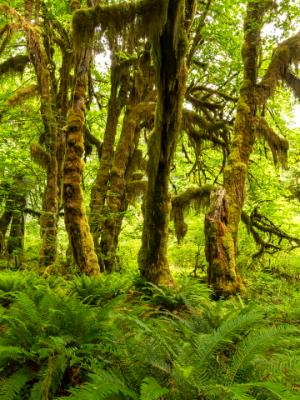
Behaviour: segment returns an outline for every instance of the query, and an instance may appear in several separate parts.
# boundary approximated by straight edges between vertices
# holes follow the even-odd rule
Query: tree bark
[[[72,97],[72,104],[68,111],[67,120],[67,124],[64,129],[66,134],[66,151],[63,170],[64,170],[63,193],[65,216],[65,223],[73,253],[74,259],[81,272],[86,274],[95,276],[99,275],[100,271],[92,237],[88,223],[83,201],[82,178],[84,163],[82,159],[84,148],[85,99],[91,55],[92,38],[90,36],[88,43],[82,42],[78,49],[78,43],[75,43],[75,82]]]
[[[30,26],[25,31],[29,56],[34,67],[37,78],[41,104],[40,109],[45,131],[44,135],[46,150],[48,154],[47,177],[47,181],[43,199],[43,212],[40,219],[41,232],[42,236],[42,243],[40,251],[40,264],[45,267],[55,263],[57,252],[57,229],[58,201],[57,178],[58,170],[56,157],[57,139],[57,125],[53,105],[54,98],[48,66],[49,61],[38,30],[36,26],[31,25],[32,14],[32,1],[25,0],[25,20]]]
[[[21,265],[23,257],[24,237],[25,221],[24,212],[26,205],[27,190],[23,175],[18,175],[14,177],[13,183],[9,189],[6,201],[5,209],[0,219],[0,235],[1,239],[0,244],[0,254],[5,248],[5,237],[10,224],[10,233],[7,242],[6,250],[9,257],[14,257],[15,265],[17,267]]]
[[[241,287],[241,282],[236,265],[238,228],[245,197],[245,183],[248,170],[249,159],[252,152],[256,133],[256,112],[257,106],[256,91],[259,47],[263,16],[269,5],[265,0],[249,1],[247,11],[244,28],[245,33],[242,54],[244,66],[244,75],[237,108],[234,130],[233,142],[223,176],[223,187],[212,194],[210,209],[206,215],[205,224],[206,246],[206,257],[209,264],[208,271],[208,282],[212,287],[216,297],[226,297],[239,291]]]
[[[104,218],[103,216],[105,203],[114,155],[114,147],[119,117],[122,109],[122,98],[124,94],[120,87],[120,75],[119,66],[116,61],[116,57],[113,53],[112,57],[111,76],[111,82],[110,97],[108,105],[107,119],[102,147],[100,163],[97,173],[96,179],[91,190],[91,197],[90,208],[91,212],[90,217],[90,221],[91,231],[93,236],[94,244],[101,270],[105,269],[101,254],[100,239]]]
[[[126,186],[128,178],[127,170],[130,165],[134,152],[138,145],[140,133],[139,125],[142,114],[146,114],[153,109],[152,104],[146,103],[135,104],[137,100],[137,95],[131,102],[131,106],[128,106],[123,120],[123,124],[119,142],[117,146],[111,171],[110,185],[110,189],[107,195],[107,216],[104,222],[101,237],[101,252],[105,270],[112,271],[116,264],[116,252],[118,243],[118,239],[124,214],[128,207],[129,203],[126,192]]]
[[[171,164],[181,123],[183,102],[187,72],[185,59],[187,52],[187,38],[188,20],[185,15],[186,11],[185,7],[186,1],[182,0],[168,0],[167,20],[160,36],[154,46],[157,59],[155,60],[158,96],[154,130],[149,141],[148,147],[149,159],[147,170],[148,174],[148,186],[144,206],[144,224],[142,238],[142,246],[139,252],[139,266],[142,276],[149,281],[156,284],[173,282],[167,259],[168,230],[170,215],[170,197],[168,185]]]

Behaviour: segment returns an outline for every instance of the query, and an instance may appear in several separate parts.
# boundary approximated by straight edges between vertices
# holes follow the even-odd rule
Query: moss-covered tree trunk
[[[105,269],[105,267],[101,256],[100,239],[104,218],[103,214],[108,187],[114,155],[114,148],[117,129],[119,119],[122,108],[122,97],[126,94],[120,88],[120,69],[113,49],[111,71],[111,83],[110,96],[108,106],[106,124],[102,147],[100,162],[96,178],[91,191],[91,199],[90,208],[91,212],[90,217],[90,225],[96,251],[101,269]]]
[[[1,217],[0,218],[0,231],[1,235],[0,246],[0,254],[4,251],[5,247],[5,237],[11,221],[12,215],[12,211],[8,205],[7,203],[6,203],[4,211]]]
[[[4,211],[0,219],[0,235],[1,239],[0,244],[0,253],[5,249],[7,250],[7,254],[11,260],[13,256],[16,268],[22,264],[23,254],[24,234],[25,222],[24,212],[26,205],[26,200],[27,194],[26,183],[22,175],[16,175],[12,181],[12,185],[8,188],[8,192]],[[10,225],[10,231],[9,236],[7,239],[7,244],[5,247],[5,238]]]
[[[110,189],[107,195],[106,210],[107,214],[103,224],[101,239],[101,254],[106,271],[112,271],[116,264],[116,252],[118,243],[118,239],[121,228],[124,213],[127,209],[129,203],[126,191],[128,175],[128,170],[138,144],[140,133],[140,120],[142,115],[147,113],[153,109],[152,105],[148,103],[143,103],[135,104],[138,96],[133,96],[135,97],[127,108],[123,121],[122,129],[119,141],[116,150],[111,171],[110,184]]]
[[[260,43],[260,34],[264,12],[267,8],[269,3],[264,0],[249,1],[247,11],[244,28],[245,34],[242,55],[244,66],[244,75],[237,108],[234,130],[233,142],[223,176],[223,187],[212,194],[210,207],[205,218],[206,252],[206,257],[209,264],[208,271],[208,281],[214,290],[216,297],[225,296],[236,293],[241,288],[241,281],[236,267],[237,241],[238,228],[241,217],[241,213],[245,198],[245,184],[248,168],[249,158],[252,152],[256,130],[256,111],[257,107],[256,92],[259,47]]]
[[[7,241],[7,252],[10,259],[13,259],[15,267],[21,266],[23,259],[24,242],[25,226],[25,216],[24,211],[26,204],[26,193],[19,192],[15,197],[15,202],[11,221],[10,234]]]
[[[149,160],[147,169],[148,177],[148,186],[144,206],[144,224],[142,238],[142,246],[139,253],[139,266],[141,273],[147,280],[156,284],[163,283],[170,283],[172,279],[167,259],[167,250],[170,213],[170,196],[168,187],[170,170],[172,160],[181,123],[182,113],[182,105],[184,96],[187,73],[185,59],[187,51],[187,31],[191,15],[186,19],[185,0],[169,0],[166,23],[160,36],[154,46],[158,96],[154,130],[149,141],[148,148]]]
[[[92,237],[86,215],[83,198],[82,179],[84,164],[82,157],[84,150],[85,101],[88,79],[88,74],[91,58],[91,52],[93,29],[88,31],[85,37],[81,37],[76,30],[79,27],[74,25],[74,18],[73,20],[73,27],[76,35],[74,40],[75,62],[75,69],[74,86],[71,105],[68,111],[67,120],[67,124],[64,129],[66,134],[66,149],[63,172],[64,172],[63,193],[66,228],[73,253],[74,259],[81,272],[90,275],[99,275],[100,271]],[[77,17],[77,23],[81,21]]]
[[[58,210],[57,187],[57,174],[58,170],[56,157],[57,141],[57,126],[53,104],[54,99],[53,96],[52,84],[48,66],[49,61],[39,33],[39,27],[35,25],[31,25],[33,9],[33,2],[25,0],[25,18],[29,25],[25,27],[25,31],[29,56],[34,67],[37,79],[41,105],[40,109],[45,131],[43,136],[47,154],[47,165],[45,165],[47,176],[47,182],[43,197],[43,210],[40,218],[40,222],[42,238],[42,243],[40,251],[40,261],[41,265],[46,266],[50,265],[56,260],[57,248],[57,222]]]

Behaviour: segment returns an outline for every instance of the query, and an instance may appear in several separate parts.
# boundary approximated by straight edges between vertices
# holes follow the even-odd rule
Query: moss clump
[[[38,165],[45,170],[47,170],[50,164],[50,157],[49,153],[47,153],[41,145],[37,143],[33,143],[32,145],[31,143],[30,151],[32,160]]]
[[[188,229],[187,225],[184,221],[184,211],[193,206],[197,210],[203,209],[209,205],[210,194],[213,189],[213,185],[205,185],[201,187],[192,187],[188,189],[184,192],[172,198],[172,210],[171,217],[174,221],[176,236],[179,243],[182,240],[186,234]]]
[[[136,2],[124,2],[114,5],[104,7],[96,6],[93,11],[96,25],[101,27],[103,31],[109,30],[117,34],[130,25],[133,27],[129,30],[136,36],[150,36],[159,35],[162,30],[162,28],[166,21],[168,0],[143,0]]]
[[[93,41],[94,31],[97,24],[95,16],[94,9],[87,8],[89,9],[79,9],[74,12],[72,22],[73,42],[75,54],[78,54],[83,49],[87,46],[91,46]]]
[[[138,2],[124,2],[108,6],[104,6],[98,5],[93,8],[79,9],[74,11],[72,23],[75,53],[92,43],[95,28],[99,26],[103,32],[108,31],[110,34],[115,35],[126,29],[130,31],[131,36],[138,37],[153,37],[159,35],[166,21],[168,0],[143,0]]]

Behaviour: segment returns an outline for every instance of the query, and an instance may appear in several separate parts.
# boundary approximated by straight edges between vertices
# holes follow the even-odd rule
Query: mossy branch
[[[4,62],[0,64],[0,76],[7,74],[19,73],[21,74],[24,72],[25,68],[29,62],[30,61],[28,56],[26,55],[18,55],[8,59]]]
[[[116,34],[120,32],[126,27],[132,25],[132,30],[135,36],[148,36],[159,35],[166,20],[168,0],[143,0],[138,2],[124,2],[108,6],[102,6],[98,5],[93,8],[81,9],[75,11],[73,15],[72,25],[73,29],[73,34],[75,49],[82,49],[90,42],[96,27],[100,26],[103,33],[109,30]]]
[[[208,121],[203,117],[199,114],[194,111],[185,109],[183,111],[183,128],[187,128],[191,126],[197,126],[202,130],[204,130],[211,133],[212,132],[216,132],[226,127],[231,124],[228,121],[224,120],[218,120],[214,122],[210,122]]]
[[[25,101],[36,95],[38,91],[38,89],[37,85],[33,85],[26,87],[22,87],[16,90],[14,94],[6,100],[4,106],[0,112],[0,121],[5,113],[9,111],[10,107],[13,107],[21,104]]]
[[[208,121],[203,117],[194,111],[185,109],[183,112],[183,129],[187,132],[188,136],[198,143],[205,140],[210,141],[214,144],[221,147],[226,147],[227,145],[226,141],[224,141],[223,137],[220,137],[220,133],[222,133],[230,127],[230,122],[223,120],[217,120],[213,122]]]
[[[102,147],[102,142],[93,135],[90,130],[85,124],[84,126],[84,133],[85,145],[88,144],[91,146],[95,146],[98,154],[99,159],[101,159]]]
[[[210,194],[213,189],[213,185],[204,185],[201,187],[193,187],[189,188],[184,192],[172,198],[172,210],[171,217],[174,221],[174,225],[177,239],[179,243],[185,236],[187,232],[187,225],[184,221],[184,213],[189,207],[193,207],[194,209],[199,210],[204,209],[209,206]]]
[[[242,211],[241,218],[247,228],[248,232],[253,238],[256,243],[259,247],[259,250],[251,257],[256,258],[261,256],[265,252],[272,254],[283,249],[281,245],[282,240],[287,240],[292,247],[292,249],[300,246],[300,239],[289,234],[284,231],[265,216],[260,213],[257,206],[255,207],[249,216],[245,211]],[[269,239],[265,239],[261,234],[267,234]],[[277,239],[277,243],[273,242]]]
[[[284,79],[284,81],[287,85],[292,91],[295,97],[299,100],[300,100],[300,79],[294,74],[290,71],[288,70],[285,75],[283,79]]]
[[[20,88],[15,91],[14,95],[7,99],[5,103],[8,107],[20,105],[20,104],[36,95],[38,92],[38,86],[36,85],[31,85],[29,86]]]
[[[31,152],[31,157],[34,162],[38,165],[45,170],[47,170],[50,164],[50,155],[43,149],[41,145],[37,143],[32,143],[31,146],[30,150]]]
[[[284,167],[286,167],[287,159],[287,154],[289,146],[288,140],[283,137],[280,137],[269,125],[265,119],[261,117],[257,117],[257,129],[256,131],[258,135],[265,140],[270,148],[272,153],[273,159],[275,166],[278,162]]]
[[[20,26],[18,23],[13,22],[11,23],[5,24],[0,30],[0,38],[1,42],[0,47],[0,55],[1,55],[9,43],[12,38],[14,33],[18,30]],[[0,9],[1,11],[1,7]]]
[[[196,27],[191,46],[188,56],[188,64],[189,66],[195,53],[199,45],[203,40],[203,31],[205,27],[206,23],[206,19],[208,15],[212,2],[212,0],[207,0],[207,1],[204,5],[204,9],[201,14],[199,20],[199,21]]]
[[[300,31],[297,34],[284,41],[277,47],[273,53],[272,59],[266,72],[257,88],[258,97],[261,104],[264,104],[267,100],[274,92],[280,80],[286,80],[289,68],[291,64],[298,64],[300,61]]]
[[[195,95],[206,93],[205,98],[212,97],[210,96],[215,96],[224,100],[236,103],[239,99],[236,97],[223,92],[217,89],[213,89],[209,87],[202,85],[197,85],[190,88],[189,88],[187,92],[195,96]]]
[[[27,207],[24,209],[24,213],[29,215],[35,218],[40,218],[44,212],[39,210],[35,210]],[[64,216],[64,212],[59,212],[58,216],[62,217]]]

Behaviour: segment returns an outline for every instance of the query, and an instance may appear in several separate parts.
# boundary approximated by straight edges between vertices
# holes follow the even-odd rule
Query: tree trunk
[[[168,184],[171,164],[181,123],[183,98],[184,98],[186,78],[187,74],[185,60],[187,49],[187,26],[189,21],[185,18],[185,0],[169,0],[166,23],[160,36],[154,46],[157,59],[155,60],[156,68],[158,97],[155,121],[155,127],[148,144],[149,161],[147,170],[148,174],[148,186],[144,206],[144,223],[142,239],[142,246],[139,253],[139,266],[142,276],[155,284],[173,282],[167,259],[167,250],[170,213],[170,196],[168,188]]]
[[[57,138],[57,127],[55,115],[53,108],[53,100],[54,98],[48,66],[49,61],[38,30],[34,27],[30,26],[25,31],[29,56],[34,67],[37,78],[41,104],[40,109],[45,131],[44,133],[46,150],[48,155],[47,176],[47,181],[43,199],[43,211],[40,220],[42,239],[42,243],[40,251],[40,264],[44,266],[49,266],[55,262],[57,253],[57,227],[58,205],[57,175],[58,171],[56,158]],[[25,0],[25,18],[29,25],[32,19],[32,1]]]
[[[82,159],[84,148],[85,99],[91,55],[91,44],[84,42],[80,43],[75,42],[75,84],[72,97],[72,104],[68,111],[67,124],[64,129],[66,134],[66,151],[64,163],[64,172],[63,193],[65,216],[65,223],[73,253],[74,259],[81,272],[90,275],[99,275],[100,271],[92,237],[87,219],[83,201],[82,178],[84,163]],[[92,37],[87,38],[92,42]]]
[[[1,235],[0,252],[4,250],[5,246],[5,237],[10,224],[10,233],[8,238],[6,247],[9,258],[14,257],[16,267],[21,265],[23,256],[24,234],[24,212],[26,205],[27,189],[22,175],[18,175],[14,177],[13,183],[9,189],[4,212],[0,219],[0,231]]]
[[[24,209],[22,210],[14,210],[11,223],[10,234],[7,243],[7,249],[9,257],[14,259],[14,267],[20,267],[22,263],[23,259],[24,240],[25,226]],[[24,206],[25,208],[25,203]]]
[[[91,208],[90,222],[91,230],[98,259],[102,271],[105,267],[101,256],[100,239],[103,221],[104,220],[103,215],[105,203],[113,160],[115,139],[117,132],[117,126],[122,107],[121,104],[122,90],[119,94],[120,82],[119,66],[116,64],[115,55],[112,55],[111,78],[111,83],[110,98],[109,100],[106,125],[102,147],[100,163],[97,173],[96,179],[91,190],[91,197],[90,210]]]
[[[206,215],[205,224],[206,246],[206,257],[209,264],[208,271],[208,282],[212,287],[216,297],[226,297],[237,292],[241,287],[241,280],[238,274],[236,265],[238,228],[245,197],[245,183],[248,170],[249,159],[252,152],[255,139],[256,121],[256,93],[258,56],[263,15],[269,5],[265,0],[249,1],[244,29],[245,35],[242,53],[244,65],[244,76],[237,107],[233,141],[227,164],[224,170],[223,181],[223,187],[212,194],[210,209]]]
[[[123,120],[122,130],[115,154],[113,166],[111,170],[110,189],[107,195],[107,216],[104,222],[101,237],[101,252],[106,271],[112,271],[115,265],[118,240],[124,213],[127,209],[128,205],[128,201],[126,193],[126,183],[128,177],[126,176],[127,168],[133,156],[134,152],[138,145],[140,133],[139,125],[142,114],[147,113],[153,109],[152,104],[146,103],[135,104],[137,100],[137,95],[131,101],[131,106],[128,106]]]

